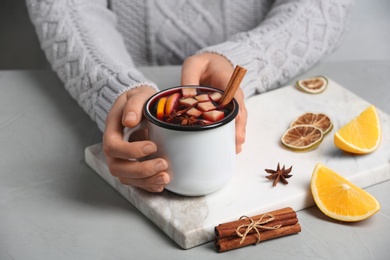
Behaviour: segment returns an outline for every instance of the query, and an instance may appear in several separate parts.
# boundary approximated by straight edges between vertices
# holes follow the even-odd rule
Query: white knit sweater
[[[159,89],[154,83],[144,77],[136,68],[140,65],[152,65],[181,64],[187,56],[200,52],[213,52],[225,56],[234,66],[238,64],[246,68],[248,72],[242,84],[243,89],[246,97],[275,88],[312,66],[337,46],[343,34],[353,6],[353,0],[172,0],[27,0],[28,10],[46,56],[66,88],[103,131],[106,116],[117,97],[126,90],[142,85],[148,85]]]

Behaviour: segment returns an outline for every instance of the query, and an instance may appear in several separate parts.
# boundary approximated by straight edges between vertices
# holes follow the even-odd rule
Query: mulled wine
[[[219,102],[222,96],[222,92],[216,89],[191,86],[187,87],[177,88],[164,92],[159,96],[156,97],[149,107],[150,111],[154,117],[166,123],[184,126],[196,126],[209,125],[220,121],[230,114],[233,109],[233,102],[232,102],[225,106],[221,106]]]

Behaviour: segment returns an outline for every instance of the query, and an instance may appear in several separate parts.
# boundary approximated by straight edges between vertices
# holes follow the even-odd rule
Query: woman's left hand
[[[234,70],[232,64],[224,57],[220,55],[212,53],[202,53],[188,57],[184,62],[182,68],[181,81],[181,85],[202,85],[211,86],[220,89],[225,90]],[[239,87],[234,96],[239,105],[239,112],[236,118],[236,153],[241,152],[243,143],[245,142],[245,135],[247,119],[247,111],[245,106],[243,90]]]

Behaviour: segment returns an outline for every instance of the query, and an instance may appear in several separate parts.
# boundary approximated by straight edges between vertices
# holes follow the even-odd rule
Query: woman
[[[204,1],[118,0],[27,0],[29,13],[47,58],[70,93],[104,132],[103,139],[105,153],[110,172],[119,178],[122,183],[139,187],[152,192],[161,192],[169,181],[167,162],[161,158],[141,161],[127,160],[133,158],[139,159],[156,152],[157,148],[153,142],[148,141],[122,142],[122,131],[124,127],[135,127],[140,121],[144,102],[159,89],[157,85],[146,78],[137,70],[137,66],[148,65],[182,64],[181,84],[210,85],[221,89],[225,88],[236,64],[249,70],[235,96],[241,106],[236,122],[236,149],[238,154],[245,140],[246,112],[244,99],[280,86],[296,75],[305,71],[335,49],[343,36],[354,2],[353,0],[251,0],[245,1],[223,0]]]

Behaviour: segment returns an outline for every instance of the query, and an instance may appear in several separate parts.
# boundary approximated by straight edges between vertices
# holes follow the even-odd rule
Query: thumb
[[[142,86],[137,88],[136,88],[129,91],[125,92],[126,97],[126,101],[123,106],[122,119],[122,125],[129,127],[134,127],[139,124],[142,118],[142,113],[143,107],[148,98],[155,93],[155,90],[147,86]]]

